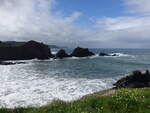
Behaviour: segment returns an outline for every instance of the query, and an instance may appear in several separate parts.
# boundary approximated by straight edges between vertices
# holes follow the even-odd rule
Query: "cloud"
[[[141,48],[146,47],[144,48],[150,47],[149,45],[150,41],[150,21],[149,23],[150,17],[149,15],[150,11],[150,1],[148,0],[123,0],[124,3],[128,13],[134,13],[137,15],[135,16],[126,16],[110,17],[98,18],[94,26],[95,30],[96,28],[99,35],[99,41],[100,39],[102,43],[106,45],[103,46],[111,47],[136,48]]]
[[[141,17],[126,16],[122,16],[114,18],[107,17],[100,19],[99,18],[94,26],[97,30],[99,34],[99,37],[104,37],[99,39],[105,44],[108,44],[107,47],[120,47],[131,48],[150,47],[149,45],[150,41],[150,22],[149,23],[150,17],[148,16]]]
[[[42,41],[51,44],[56,44],[60,45],[74,47],[72,46],[105,47],[126,47],[130,48],[133,47],[149,47],[150,37],[149,39],[150,33],[150,21],[149,23],[150,17],[148,14],[150,11],[148,6],[149,2],[144,2],[147,0],[123,0],[126,8],[128,8],[128,13],[140,13],[139,15],[133,16],[123,16],[113,17],[98,18],[94,25],[88,28],[82,28],[81,26],[77,26],[75,23],[77,19],[80,19],[80,17],[85,15],[79,11],[75,11],[68,16],[64,16],[62,12],[61,15],[58,10],[53,10],[57,4],[57,0],[0,0],[0,40],[20,40],[18,41],[27,40],[33,40]],[[147,8],[144,9],[145,3]]]
[[[80,17],[81,13],[77,11],[73,12],[70,16],[66,17],[62,15],[56,15],[53,11],[52,13],[52,9],[55,5],[56,1],[52,0],[0,0],[0,39],[3,40],[38,40],[46,42],[55,42],[68,41],[75,35],[78,28],[77,27],[73,25],[73,22]]]
[[[150,18],[149,16],[141,17],[124,16],[123,16],[119,16],[121,17],[111,18],[110,17],[97,20],[95,27],[103,29],[109,31],[114,31],[121,30],[132,29],[136,28],[135,29],[139,27],[143,27],[150,26],[150,21],[149,23]]]
[[[125,3],[127,7],[129,12],[131,13],[135,13],[146,14],[147,15],[148,14],[149,16],[150,12],[150,0],[124,0],[124,4]]]

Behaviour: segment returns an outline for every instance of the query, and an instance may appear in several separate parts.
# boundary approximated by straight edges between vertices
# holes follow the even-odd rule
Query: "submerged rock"
[[[150,87],[150,75],[148,70],[144,71],[141,71],[143,72],[136,70],[138,71],[132,71],[134,72],[130,75],[119,80],[114,84],[116,87],[117,88],[139,88]]]
[[[55,57],[56,58],[62,59],[70,56],[65,52],[66,51],[62,49],[60,50],[59,50]]]
[[[22,64],[27,64],[24,62],[8,62],[0,61],[0,65],[9,65]]]
[[[94,55],[94,53],[90,52],[88,48],[82,48],[78,47],[76,48],[75,48],[71,55],[71,56],[80,57],[86,57]]]
[[[105,53],[100,53],[99,56],[111,56],[109,54]]]
[[[99,56],[119,56],[116,54],[112,54],[104,53],[100,53]]]
[[[51,53],[51,52],[48,46],[42,43],[41,43],[34,41],[31,41],[27,42],[17,46],[0,46],[0,60],[27,60],[36,58],[39,59],[46,59],[54,57]]]
[[[120,56],[116,54],[115,54],[111,54],[111,56]]]

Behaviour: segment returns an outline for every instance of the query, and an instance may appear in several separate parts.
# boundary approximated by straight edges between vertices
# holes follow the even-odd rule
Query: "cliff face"
[[[47,59],[53,57],[53,55],[52,55],[50,50],[48,46],[44,44],[34,41],[30,41],[28,42],[27,42],[24,44],[17,46],[0,46],[0,60],[25,60],[37,58],[40,59]]]

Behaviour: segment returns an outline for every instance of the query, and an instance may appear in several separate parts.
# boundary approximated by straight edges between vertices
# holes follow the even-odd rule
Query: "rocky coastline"
[[[16,64],[18,63],[13,63],[11,62],[7,63],[3,61],[12,60],[23,60],[38,59],[42,60],[52,58],[57,59],[61,59],[69,57],[87,57],[95,55],[96,54],[92,52],[87,48],[83,48],[79,47],[75,48],[71,54],[65,53],[67,52],[63,49],[60,49],[54,56],[51,52],[51,47],[50,49],[48,45],[38,42],[34,41],[31,40],[31,41],[19,43],[20,42],[13,44],[8,43],[0,42],[0,65],[9,65]],[[117,56],[116,54],[100,53],[99,52],[99,56]]]
[[[48,46],[42,43],[41,43],[34,41],[29,41],[20,45],[16,46],[4,44],[3,45],[2,47],[0,43],[0,61],[9,60],[28,60],[37,58],[38,59],[46,59],[51,58],[54,56],[51,53],[51,52]]]
[[[129,75],[125,77],[124,77],[117,81],[114,85],[116,89],[125,88],[141,88],[150,87],[150,74],[148,70],[141,71],[137,70],[135,71],[134,71]]]

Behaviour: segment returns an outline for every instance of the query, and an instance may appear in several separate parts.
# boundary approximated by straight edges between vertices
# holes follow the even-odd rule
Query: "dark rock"
[[[54,57],[51,53],[51,52],[48,46],[42,43],[41,43],[34,41],[31,41],[27,42],[21,45],[17,46],[0,46],[0,60],[25,60],[37,58],[40,59],[47,59],[53,57]]]
[[[139,88],[150,87],[150,75],[148,70],[142,72],[140,71],[135,71],[129,76],[123,78],[119,80],[114,84],[116,87],[117,88]]]
[[[22,64],[27,64],[24,62],[8,62],[0,61],[0,65],[9,65]]]
[[[61,58],[59,59],[65,58],[70,56],[65,52],[66,51],[62,49],[60,50],[59,50],[55,57],[56,58]]]
[[[76,48],[75,48],[71,55],[71,56],[80,57],[86,57],[94,55],[94,53],[90,52],[88,48],[82,48],[78,47]]]
[[[99,56],[111,56],[109,54],[105,53],[100,53]]]
[[[110,55],[113,56],[118,56],[120,55],[114,54]]]
[[[119,56],[116,54],[112,54],[104,53],[100,53],[99,56]]]
[[[28,42],[22,46],[23,51],[24,50],[28,50],[24,53],[22,53],[23,57],[26,59],[32,59],[36,58],[41,59],[46,59],[54,57],[51,53],[51,52],[48,46],[42,43],[39,43],[34,41],[30,41]]]

